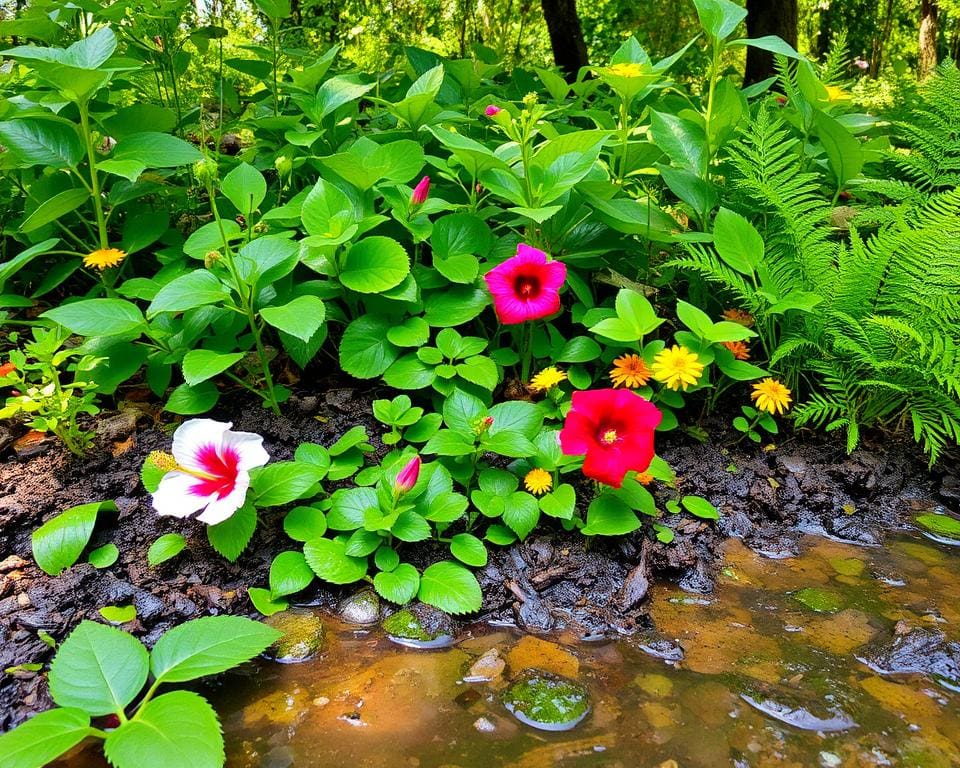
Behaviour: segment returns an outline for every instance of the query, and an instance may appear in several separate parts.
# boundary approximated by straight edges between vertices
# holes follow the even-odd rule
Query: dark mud
[[[482,620],[514,624],[529,631],[569,629],[587,638],[633,633],[652,629],[644,603],[652,580],[668,579],[692,594],[710,592],[717,569],[719,545],[732,535],[769,557],[793,555],[799,531],[814,532],[867,545],[880,544],[884,531],[908,524],[910,512],[940,503],[956,508],[959,485],[955,476],[929,473],[912,445],[882,441],[847,456],[840,442],[809,433],[790,435],[773,451],[742,443],[725,450],[735,440],[717,423],[708,428],[719,439],[701,444],[678,431],[659,440],[660,452],[678,473],[678,490],[656,489],[661,503],[679,493],[702,495],[715,503],[723,515],[719,526],[683,514],[664,517],[677,536],[673,544],[662,544],[643,531],[621,539],[585,540],[568,534],[543,532],[514,547],[495,551],[480,578],[485,593]],[[139,615],[127,628],[151,645],[164,630],[187,619],[223,612],[257,616],[246,595],[246,586],[265,586],[272,557],[293,545],[282,533],[278,511],[269,511],[249,547],[234,565],[211,550],[200,523],[156,516],[139,481],[139,467],[149,451],[167,449],[173,424],[159,424],[147,409],[129,411],[100,421],[98,448],[90,458],[78,461],[55,446],[31,458],[9,456],[0,466],[0,669],[51,660],[53,652],[37,635],[42,629],[59,642],[82,619],[98,620],[101,606],[134,604]],[[311,440],[328,446],[352,425],[365,424],[372,436],[381,433],[370,414],[371,393],[343,387],[292,400],[279,419],[249,401],[218,409],[212,417],[233,421],[235,428],[261,433],[274,460],[290,459],[297,444]],[[45,575],[33,564],[29,536],[43,521],[77,503],[114,499],[120,513],[100,516],[90,549],[113,541],[121,551],[119,561],[103,571],[81,562],[54,579]],[[51,705],[43,673],[16,670],[0,677],[0,732]],[[187,538],[189,548],[172,560],[150,569],[146,550],[159,535],[177,531]],[[302,597],[305,602],[333,606],[351,590],[316,585]]]

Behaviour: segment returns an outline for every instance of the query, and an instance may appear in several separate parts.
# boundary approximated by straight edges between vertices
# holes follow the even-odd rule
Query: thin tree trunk
[[[757,38],[772,35],[778,36],[795,48],[797,44],[798,10],[798,0],[747,0],[746,7],[748,13],[746,21],[748,37]],[[750,46],[747,51],[744,85],[749,85],[766,79],[776,74],[774,63],[774,55],[770,52]]]
[[[937,0],[922,0],[921,7],[921,18],[919,40],[919,75],[922,79],[933,73],[937,66],[938,7]]]
[[[576,0],[541,0],[541,5],[547,26],[556,65],[562,70],[567,81],[574,82],[581,68],[588,65],[588,53],[576,7]]]
[[[884,54],[892,32],[893,16],[893,6],[894,0],[886,0],[885,10],[879,39],[875,39],[870,62],[869,74],[871,78],[877,78],[882,68]]]

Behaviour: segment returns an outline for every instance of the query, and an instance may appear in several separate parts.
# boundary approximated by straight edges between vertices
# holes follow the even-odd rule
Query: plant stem
[[[99,242],[99,247],[106,250],[109,246],[106,222],[102,203],[98,174],[96,167],[96,155],[90,128],[88,103],[85,101],[78,103],[81,124],[90,170],[90,190],[96,214]]]

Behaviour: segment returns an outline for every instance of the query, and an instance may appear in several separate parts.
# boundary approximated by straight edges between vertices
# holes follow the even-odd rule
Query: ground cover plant
[[[842,42],[820,64],[777,37],[742,37],[745,9],[727,0],[695,0],[703,41],[654,58],[631,36],[604,62],[568,81],[551,69],[508,68],[482,58],[448,58],[414,47],[390,70],[356,71],[336,47],[309,53],[284,41],[289,5],[262,0],[264,45],[247,46],[246,57],[224,60],[223,28],[212,24],[185,35],[173,8],[157,11],[166,31],[145,47],[142,30],[116,7],[60,8],[36,34],[5,50],[0,113],[0,191],[5,203],[0,295],[4,340],[2,416],[57,438],[76,455],[92,449],[91,417],[130,396],[157,401],[171,424],[170,449],[151,453],[141,473],[158,515],[196,518],[214,551],[232,563],[245,552],[258,525],[280,525],[291,543],[273,559],[268,584],[250,584],[249,599],[263,616],[282,611],[316,580],[338,585],[365,582],[396,606],[418,600],[457,615],[479,611],[484,596],[472,570],[486,565],[491,547],[511,546],[542,526],[593,537],[645,532],[668,544],[681,513],[714,522],[720,514],[710,499],[684,493],[669,465],[656,455],[656,434],[678,429],[702,438],[704,419],[721,413],[738,436],[758,445],[776,439],[785,422],[844,432],[851,452],[865,429],[910,432],[932,465],[960,442],[960,220],[957,69],[947,63],[914,94],[911,110],[892,121],[856,108],[844,77]],[[259,437],[207,416],[240,390],[280,415],[291,394],[331,367],[383,393],[372,404],[381,434],[356,425],[327,446],[305,441],[290,460],[272,462]],[[123,737],[142,720],[172,727],[159,704],[187,691],[152,697],[161,682],[185,682],[162,671],[131,713],[147,673],[105,712],[54,695],[61,708],[0,740],[15,747],[19,766],[38,765],[90,735],[104,738],[108,759],[126,766],[148,737]],[[34,559],[54,576],[81,558],[99,513],[117,511],[110,500],[69,508],[34,533]],[[727,63],[746,47],[776,56],[777,75],[744,87]],[[186,540],[172,531],[152,543],[150,565],[178,556]],[[677,68],[694,53],[707,54],[702,87],[677,78]],[[221,75],[199,91],[176,84],[214,61]],[[29,747],[31,729],[67,727],[48,752]],[[202,673],[218,673],[264,650],[259,640]],[[132,647],[146,671],[146,651],[130,636],[104,628],[106,641]],[[222,764],[222,744],[210,738],[203,765]],[[89,715],[118,717],[116,730],[90,728]],[[116,560],[116,546],[89,553],[93,564]],[[66,658],[78,644],[67,638],[57,655]],[[224,63],[245,77],[226,81]]]

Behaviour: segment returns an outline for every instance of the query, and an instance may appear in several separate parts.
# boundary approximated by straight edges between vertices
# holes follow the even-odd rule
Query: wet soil
[[[768,558],[794,555],[802,531],[867,545],[880,544],[886,531],[906,525],[912,512],[942,504],[957,509],[960,485],[954,473],[929,473],[912,445],[880,439],[847,457],[839,439],[804,432],[786,436],[773,450],[739,442],[720,422],[706,427],[715,438],[703,444],[678,431],[663,437],[657,447],[678,473],[678,492],[710,498],[722,512],[719,526],[681,513],[661,520],[675,529],[676,541],[666,546],[642,531],[629,537],[588,541],[555,530],[535,534],[521,545],[495,551],[479,576],[485,594],[481,619],[536,632],[566,630],[586,639],[649,630],[648,591],[653,582],[669,581],[690,593],[710,593],[715,583],[720,545],[728,537],[737,537]],[[0,669],[50,660],[54,651],[37,634],[42,630],[59,642],[82,619],[99,619],[99,607],[134,604],[138,618],[126,627],[150,646],[162,632],[183,620],[221,612],[257,616],[246,595],[246,586],[265,585],[272,556],[292,546],[279,525],[283,510],[268,510],[250,545],[234,565],[212,551],[200,523],[156,516],[139,480],[139,468],[149,451],[168,449],[173,423],[145,409],[131,408],[98,421],[98,449],[80,461],[55,446],[27,458],[6,452],[0,465]],[[297,445],[307,440],[329,445],[350,427],[363,423],[374,437],[382,432],[370,416],[370,402],[378,393],[335,387],[317,395],[294,398],[279,419],[249,400],[223,404],[210,416],[234,422],[234,428],[261,433],[273,460],[290,459]],[[100,515],[89,550],[112,541],[121,550],[117,563],[102,570],[82,561],[56,578],[43,575],[31,558],[30,534],[47,519],[75,504],[114,499],[120,512]],[[16,671],[0,676],[0,732],[12,728],[33,713],[51,706],[43,673]],[[153,569],[147,565],[146,550],[158,536],[178,531],[188,539],[188,550]],[[303,596],[306,602],[332,606],[351,591],[317,584]],[[662,503],[678,493],[663,487],[654,491]]]

